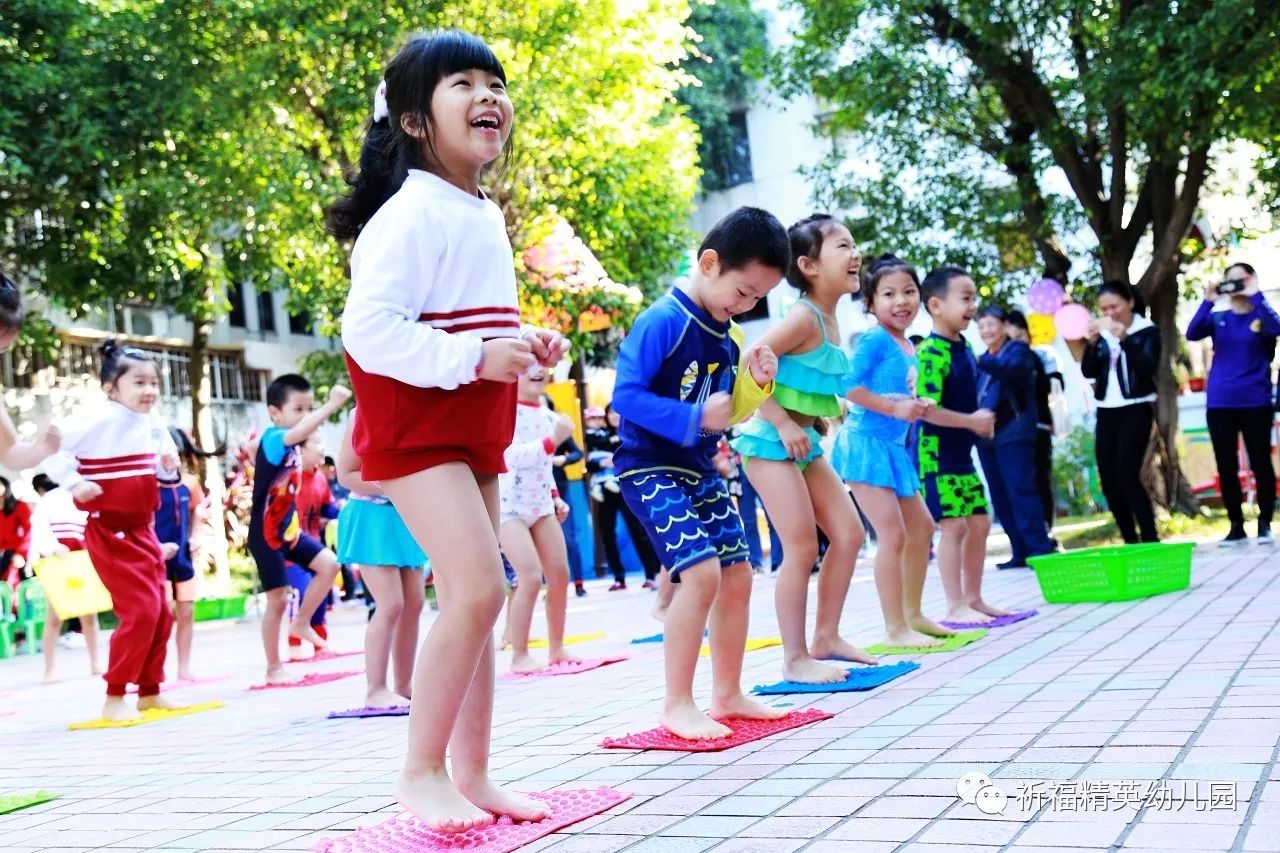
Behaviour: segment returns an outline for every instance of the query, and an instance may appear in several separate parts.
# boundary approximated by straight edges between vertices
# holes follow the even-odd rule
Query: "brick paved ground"
[[[569,853],[727,851],[842,853],[902,850],[941,853],[1065,849],[1280,850],[1280,636],[1280,550],[1254,547],[1236,552],[1198,550],[1191,590],[1126,604],[1044,606],[1029,572],[990,572],[989,599],[1006,606],[1040,606],[1041,614],[953,654],[918,656],[922,669],[872,693],[775,697],[776,705],[821,707],[837,714],[833,719],[730,751],[705,754],[603,751],[600,739],[653,726],[660,694],[660,647],[627,645],[630,639],[655,632],[644,591],[608,594],[601,585],[571,604],[570,632],[607,631],[607,639],[576,647],[587,655],[626,649],[632,660],[583,675],[498,684],[495,776],[527,791],[609,784],[633,793],[631,801],[526,849]],[[361,704],[363,681],[355,678],[301,690],[250,693],[245,689],[259,674],[255,623],[201,625],[195,647],[201,673],[233,678],[174,694],[193,701],[225,699],[225,709],[127,730],[71,732],[66,723],[97,713],[101,683],[84,677],[42,688],[35,657],[0,661],[0,716],[0,794],[46,788],[63,794],[61,800],[0,818],[0,850],[300,849],[396,813],[389,790],[402,760],[404,718],[328,721],[326,712]],[[878,619],[869,566],[862,565],[853,589],[844,627],[857,641],[874,641]],[[1061,791],[1033,808],[1018,786],[1038,782],[1108,782],[1106,811],[1084,807]],[[1004,813],[988,816],[957,798],[956,779],[970,771],[985,772],[1009,797]],[[775,634],[771,579],[760,579],[754,600],[752,636]],[[747,654],[747,685],[778,680],[780,649]],[[362,612],[335,613],[335,646],[355,647],[362,639]],[[64,674],[83,671],[83,651],[62,652]],[[1176,800],[1209,796],[1211,781],[1218,798],[1212,809]],[[1122,801],[1140,794],[1164,799],[1140,810]],[[319,671],[353,669],[350,658],[317,665]],[[933,577],[928,591],[936,612],[941,593]]]

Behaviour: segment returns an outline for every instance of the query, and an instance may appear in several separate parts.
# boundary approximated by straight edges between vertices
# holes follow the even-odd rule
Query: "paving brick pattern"
[[[632,659],[579,676],[498,682],[493,771],[499,780],[525,790],[610,785],[632,792],[632,800],[525,848],[556,853],[695,853],[831,853],[1091,850],[1280,851],[1280,634],[1280,550],[1255,547],[1231,552],[1200,548],[1189,591],[1124,604],[1045,606],[1029,572],[989,572],[988,599],[1009,608],[1039,607],[1040,615],[951,654],[919,656],[922,669],[870,693],[768,697],[775,706],[822,708],[837,713],[833,719],[724,752],[691,754],[599,750],[600,740],[653,726],[661,693],[661,647],[628,645],[631,638],[653,633],[648,592],[609,593],[593,583],[589,598],[571,600],[569,628],[576,633],[607,631],[607,638],[574,648],[580,654],[630,653]],[[386,819],[398,811],[390,793],[404,750],[406,718],[326,720],[326,713],[360,704],[364,681],[354,678],[297,691],[248,692],[259,676],[256,622],[201,624],[195,643],[200,674],[234,677],[174,694],[186,701],[225,700],[224,709],[131,729],[71,732],[65,725],[97,714],[101,682],[84,677],[84,651],[61,652],[62,683],[40,687],[38,658],[0,660],[0,710],[17,712],[0,718],[0,794],[52,790],[62,799],[0,818],[0,849],[14,853],[41,850],[306,850],[319,840]],[[1197,793],[1205,805],[1165,800],[1139,809],[1113,799],[1084,809],[1079,798],[1018,799],[1017,793],[1065,783],[1092,790]],[[852,590],[843,626],[855,642],[874,643],[879,619],[869,565],[862,564]],[[967,772],[985,773],[1008,797],[1003,813],[988,815],[957,797],[956,781]],[[780,648],[748,653],[744,686],[779,680]],[[753,605],[752,636],[775,633],[771,578],[759,578]],[[332,614],[335,647],[359,647],[364,614],[347,609]],[[939,581],[931,576],[926,603],[941,616]],[[354,668],[349,658],[315,665],[319,672]],[[705,660],[698,677],[704,698],[710,675]],[[1211,781],[1221,801],[1206,807]]]

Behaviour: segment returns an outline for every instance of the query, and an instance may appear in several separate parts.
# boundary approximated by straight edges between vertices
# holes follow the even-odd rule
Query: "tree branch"
[[[1043,260],[1046,276],[1066,283],[1071,262],[1062,244],[1051,225],[1047,205],[1037,179],[1031,156],[1031,140],[1035,129],[1028,124],[1016,125],[1007,128],[1008,138],[1000,158],[1015,181],[1021,208],[1037,250]]]
[[[1161,227],[1155,235],[1152,261],[1138,283],[1145,293],[1156,283],[1176,274],[1181,264],[1181,245],[1198,205],[1200,191],[1208,171],[1209,144],[1202,144],[1190,151],[1188,156],[1182,186]]]
[[[1063,119],[1050,91],[1038,75],[1027,52],[1021,50],[1015,55],[988,41],[959,19],[942,3],[933,3],[923,8],[930,30],[938,40],[955,43],[977,67],[992,81],[1012,121],[1029,123],[1041,135],[1059,167],[1063,169],[1076,196],[1087,214],[1091,226],[1100,239],[1106,232],[1107,207],[1103,200],[1100,169],[1090,167],[1087,154],[1082,148],[1074,132]]]

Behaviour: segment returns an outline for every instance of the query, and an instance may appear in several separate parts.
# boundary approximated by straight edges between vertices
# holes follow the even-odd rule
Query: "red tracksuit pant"
[[[117,520],[90,517],[86,527],[86,545],[97,573],[110,594],[119,623],[110,640],[108,668],[104,676],[108,696],[124,696],[127,684],[138,684],[140,696],[156,695],[164,678],[164,663],[173,620],[167,596],[165,563],[149,517],[140,523],[135,519],[124,525]]]

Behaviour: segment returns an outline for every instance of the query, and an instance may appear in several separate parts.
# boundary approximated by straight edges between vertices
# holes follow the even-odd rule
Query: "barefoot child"
[[[189,681],[195,678],[190,666],[194,629],[194,604],[196,596],[196,582],[191,540],[201,517],[204,493],[195,474],[200,457],[214,455],[200,452],[185,432],[175,426],[168,429],[182,461],[181,479],[167,483],[161,483],[159,508],[156,513],[155,528],[166,562],[167,577],[171,585],[174,604],[174,636],[178,660],[177,681]]]
[[[379,483],[431,561],[440,613],[421,646],[413,693],[430,700],[411,703],[407,763],[395,790],[400,804],[434,830],[455,833],[494,822],[496,814],[533,822],[548,816],[544,805],[494,785],[488,771],[495,671],[494,628],[504,603],[504,579],[498,545],[499,475],[514,434],[517,378],[535,363],[552,366],[564,353],[558,333],[521,328],[511,247],[500,208],[479,189],[483,172],[505,152],[514,118],[504,70],[489,46],[470,34],[449,29],[411,38],[385,68],[351,192],[327,211],[330,231],[342,239],[356,239],[350,262],[352,282],[341,324],[348,368],[363,410],[374,416],[357,418],[351,438],[364,480]],[[446,746],[452,754],[452,779],[446,765]]]
[[[890,254],[873,261],[862,291],[866,309],[880,324],[859,338],[851,363],[853,389],[848,396],[855,408],[837,436],[832,453],[832,467],[852,487],[855,498],[877,533],[878,546],[875,561],[875,579],[886,627],[886,645],[916,647],[939,645],[937,638],[955,633],[925,617],[920,610],[934,524],[919,494],[920,486],[915,462],[906,448],[908,428],[932,409],[932,402],[915,397],[916,370],[914,349],[905,334],[920,308],[919,280],[914,268]]]
[[[501,496],[500,545],[517,574],[518,581],[509,600],[509,640],[513,649],[512,672],[531,672],[551,664],[579,661],[563,649],[567,599],[568,577],[566,542],[559,522],[562,512],[567,518],[568,506],[560,497],[554,483],[552,459],[560,443],[573,432],[571,422],[546,408],[541,402],[547,377],[544,369],[537,366],[518,379],[518,397],[514,440],[503,456],[508,470],[498,478]],[[545,599],[549,654],[545,665],[530,657],[528,646],[533,612],[544,577],[547,588]]]
[[[666,612],[664,644],[666,694],[660,723],[680,738],[703,739],[727,736],[731,731],[713,718],[777,719],[786,713],[751,701],[741,691],[740,677],[747,634],[752,573],[741,518],[713,461],[722,434],[730,425],[746,418],[767,394],[777,368],[775,356],[763,345],[742,352],[741,333],[730,318],[750,309],[780,281],[790,263],[786,233],[774,216],[756,208],[738,208],[710,230],[699,249],[697,263],[685,290],[674,289],[640,314],[624,341],[619,354],[613,404],[621,416],[621,446],[615,456],[623,496],[648,533],[673,582],[682,585]],[[698,708],[692,693],[695,669],[709,614],[713,677],[710,717]]]
[[[979,622],[1008,613],[983,602],[981,587],[990,522],[984,489],[973,462],[974,439],[993,435],[995,414],[978,406],[978,371],[976,357],[961,334],[976,314],[977,288],[972,278],[959,267],[947,266],[932,270],[922,282],[922,300],[933,322],[933,332],[916,348],[920,398],[933,402],[921,428],[918,447],[918,462],[926,504],[941,533],[936,557],[948,604],[947,620],[960,623]]]
[[[301,529],[297,503],[301,472],[298,447],[349,400],[352,392],[337,384],[331,390],[327,402],[315,410],[310,382],[294,373],[275,378],[267,388],[267,409],[273,425],[264,431],[259,441],[254,468],[253,499],[248,541],[267,600],[262,626],[262,637],[267,665],[266,683],[287,683],[294,680],[286,674],[280,659],[280,628],[288,604],[290,589],[286,560],[315,573],[289,627],[289,634],[310,642],[319,651],[326,643],[309,624],[310,617],[331,589],[339,568],[334,554]]]
[[[62,429],[62,451],[45,463],[49,475],[70,490],[77,506],[89,513],[84,538],[94,567],[111,596],[119,623],[110,640],[103,718],[113,722],[140,717],[141,710],[178,708],[160,695],[167,646],[172,626],[165,565],[152,523],[159,503],[158,478],[177,480],[179,459],[169,432],[152,411],[160,395],[159,371],[147,352],[109,340],[103,343],[100,377],[109,400],[104,411],[65,424]],[[136,710],[125,703],[127,685],[137,684],[139,697]]]
[[[46,474],[37,474],[32,484],[41,495],[32,513],[31,553],[35,559],[85,550],[85,529],[89,514],[76,506],[71,493],[54,482]],[[44,683],[56,682],[55,657],[63,621],[50,603],[46,610],[46,623],[43,637]],[[91,675],[99,675],[103,673],[99,661],[97,613],[79,616],[81,627],[88,651]]]
[[[743,427],[733,446],[742,454],[746,472],[782,542],[783,558],[775,590],[775,603],[784,650],[783,678],[798,683],[829,683],[845,679],[845,670],[820,661],[834,659],[874,664],[876,660],[850,644],[839,635],[839,622],[865,533],[843,482],[822,454],[817,421],[841,414],[841,400],[851,388],[849,359],[837,343],[841,339],[836,317],[836,305],[845,295],[858,292],[861,257],[846,226],[827,214],[814,214],[789,228],[792,262],[786,277],[803,295],[784,320],[773,327],[759,342],[777,353],[780,365],[773,395]],[[819,571],[817,614],[812,647],[806,643],[807,592],[812,570],[819,557],[818,527],[830,542]]]
[[[360,475],[360,462],[350,444],[356,410],[344,436],[336,465],[339,484],[351,491],[338,519],[338,559],[342,564],[354,566],[377,605],[365,631],[365,652],[367,683],[365,707],[387,707],[407,704],[412,695],[413,672],[419,633],[419,621],[425,599],[425,586],[422,571],[427,558],[378,484],[365,481]],[[388,688],[388,660],[394,664],[394,691]]]

